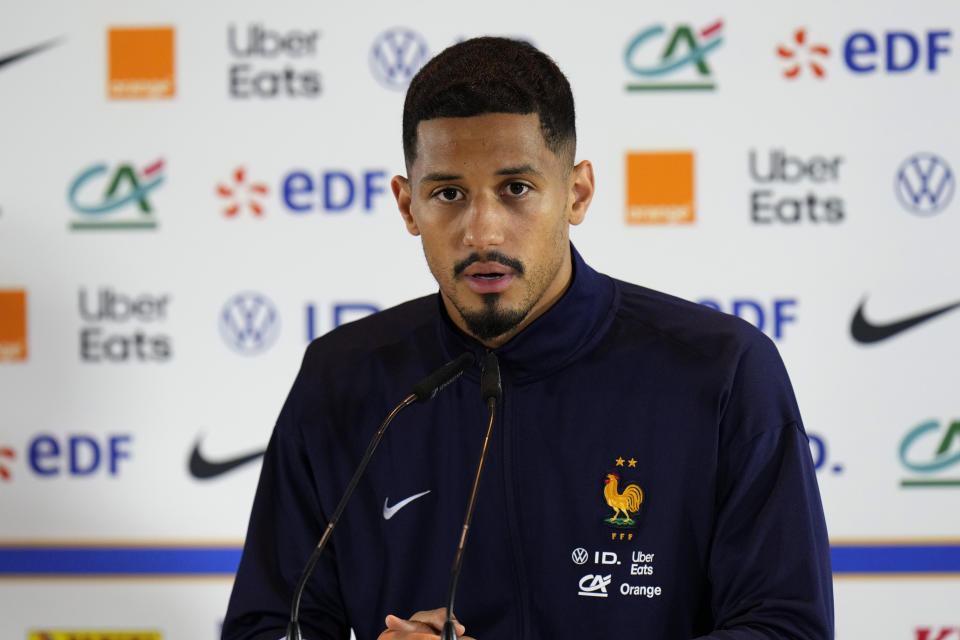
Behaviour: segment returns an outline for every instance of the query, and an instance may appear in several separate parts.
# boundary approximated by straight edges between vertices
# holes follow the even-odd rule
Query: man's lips
[[[461,276],[471,290],[479,294],[496,293],[504,291],[516,277],[516,271],[508,266],[495,262],[474,262],[462,272]]]

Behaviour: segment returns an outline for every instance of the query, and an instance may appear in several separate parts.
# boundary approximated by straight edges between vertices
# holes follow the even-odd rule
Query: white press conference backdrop
[[[570,78],[578,105],[579,158],[594,161],[598,195],[573,240],[590,264],[610,274],[741,315],[774,338],[791,373],[811,439],[833,547],[839,638],[960,639],[955,607],[960,591],[960,339],[960,263],[955,256],[960,220],[953,167],[960,167],[960,130],[954,125],[960,86],[960,9],[951,3],[737,3],[719,10],[704,3],[598,3],[588,8],[494,1],[462,9],[441,2],[348,4],[279,2],[68,3],[49,0],[5,7],[0,25],[0,504],[0,635],[5,638],[61,638],[78,631],[103,631],[109,638],[217,638],[266,440],[308,340],[360,315],[436,290],[415,238],[406,234],[389,193],[389,177],[403,171],[399,119],[406,81],[430,55],[463,38],[489,33],[527,39],[554,57]]]

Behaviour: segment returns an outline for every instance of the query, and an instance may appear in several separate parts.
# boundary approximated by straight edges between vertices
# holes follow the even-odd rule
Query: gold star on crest
[[[631,458],[628,462],[628,466],[631,467],[636,467],[637,465],[637,460],[633,458]]]
[[[624,459],[621,457],[616,460],[616,466],[620,467],[624,466]]]

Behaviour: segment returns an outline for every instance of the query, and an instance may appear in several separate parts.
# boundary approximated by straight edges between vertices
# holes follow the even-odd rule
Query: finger
[[[379,635],[377,640],[438,640],[439,636],[434,633],[411,633],[399,631],[385,630]]]
[[[446,608],[439,608],[434,610],[420,611],[411,616],[411,620],[425,623],[431,626],[436,632],[440,632],[446,620]],[[465,626],[460,623],[454,618],[454,622],[455,630],[458,636],[462,635],[465,631]]]
[[[440,631],[421,621],[406,620],[394,615],[388,615],[385,619],[387,630],[403,633],[423,633],[428,634],[432,637],[437,635]]]

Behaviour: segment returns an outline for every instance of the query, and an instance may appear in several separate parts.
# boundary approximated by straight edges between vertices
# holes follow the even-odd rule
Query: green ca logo
[[[148,196],[164,182],[164,160],[158,159],[138,173],[130,163],[119,164],[112,173],[106,163],[97,164],[83,171],[72,182],[68,191],[68,200],[71,206],[82,218],[71,222],[70,227],[75,230],[108,229],[154,229],[157,225]],[[108,178],[105,189],[95,198],[91,196],[97,182],[102,183],[104,178]]]
[[[944,428],[944,424],[936,420],[928,420],[916,426],[907,433],[900,444],[899,455],[902,464],[908,469],[924,477],[905,479],[900,482],[902,487],[960,486],[960,477],[954,478],[935,477],[926,474],[936,474],[954,466],[960,466],[960,420],[955,420]]]
[[[668,30],[662,25],[653,25],[641,31],[627,45],[624,56],[625,65],[630,73],[642,81],[626,84],[627,91],[676,90],[713,90],[716,86],[706,58],[723,43],[723,20],[718,20],[698,31],[687,25],[679,25],[673,30],[665,47],[656,54],[653,46]],[[688,68],[695,69],[690,75],[672,82],[661,82],[660,77],[681,72]]]

